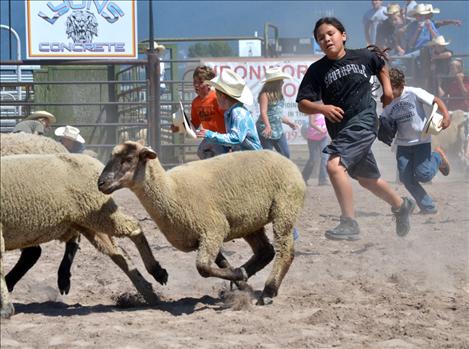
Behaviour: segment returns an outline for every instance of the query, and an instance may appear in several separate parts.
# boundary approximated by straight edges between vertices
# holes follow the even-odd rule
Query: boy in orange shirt
[[[217,101],[216,93],[207,82],[216,76],[212,68],[205,66],[198,66],[195,70],[193,76],[193,85],[197,95],[192,102],[191,115],[191,121],[195,128],[199,128],[200,124],[205,129],[221,133],[226,133],[224,118],[224,111],[219,108]],[[222,145],[213,143],[208,139],[203,139],[198,148],[197,154],[200,159],[206,159],[221,154],[226,153],[229,149]]]

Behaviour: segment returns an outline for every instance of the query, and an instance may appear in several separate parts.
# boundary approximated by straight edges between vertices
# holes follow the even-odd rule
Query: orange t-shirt
[[[216,95],[216,91],[210,91],[208,95],[203,99],[198,95],[192,102],[191,117],[191,121],[194,126],[197,127],[202,123],[203,128],[213,131],[221,133],[226,133],[224,121],[224,113],[218,106]]]

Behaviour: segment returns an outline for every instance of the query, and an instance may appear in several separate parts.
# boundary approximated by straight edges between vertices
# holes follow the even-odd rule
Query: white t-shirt
[[[434,100],[435,96],[421,88],[409,87],[405,86],[401,96],[396,98],[383,110],[382,117],[390,118],[395,120],[397,124],[397,132],[395,140],[395,144],[399,146],[410,146],[418,144],[427,143],[431,142],[431,136],[422,137],[421,134],[424,125],[427,119],[426,113],[422,104],[432,105]]]
[[[367,11],[363,17],[363,24],[366,29],[366,25],[370,22],[369,24],[370,26],[369,31],[371,43],[374,44],[376,43],[377,28],[379,24],[386,20],[388,17],[384,14],[386,10],[386,7],[382,6],[381,6],[377,9],[371,8],[371,9]]]

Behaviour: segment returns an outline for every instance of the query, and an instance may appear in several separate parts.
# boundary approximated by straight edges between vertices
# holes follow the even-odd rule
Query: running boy
[[[370,79],[371,75],[377,75],[383,89],[382,101],[384,106],[390,103],[393,97],[387,69],[381,53],[375,46],[372,51],[367,49],[351,50],[345,48],[347,35],[341,22],[333,17],[324,17],[317,21],[314,30],[314,36],[325,56],[309,67],[299,88],[297,99],[299,110],[306,114],[322,113],[326,118],[326,125],[332,141],[323,151],[329,154],[327,170],[341,209],[340,224],[333,229],[326,231],[325,238],[337,240],[358,240],[360,230],[355,216],[352,187],[348,175],[357,180],[359,184],[390,204],[396,219],[396,233],[400,236],[406,235],[410,229],[410,216],[416,204],[408,198],[402,198],[382,179],[371,149],[377,134],[377,124],[376,104],[372,97]],[[322,98],[323,104],[319,103]]]
[[[447,158],[441,148],[436,148],[434,152],[431,151],[431,135],[421,135],[427,118],[422,104],[432,105],[436,103],[443,116],[441,127],[445,130],[450,124],[450,118],[446,107],[443,101],[423,89],[405,86],[405,75],[398,69],[392,68],[389,73],[393,94],[395,98],[383,111],[381,118],[381,125],[386,127],[380,127],[379,138],[389,145],[397,132],[396,139],[397,151],[396,155],[400,180],[416,201],[422,214],[432,214],[437,213],[437,209],[432,199],[418,182],[429,182],[439,170],[443,175],[448,176],[450,168]]]

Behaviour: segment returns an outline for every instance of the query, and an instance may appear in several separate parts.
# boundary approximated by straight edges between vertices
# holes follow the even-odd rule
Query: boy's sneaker
[[[397,235],[402,236],[400,237],[407,235],[410,229],[410,216],[413,212],[416,206],[415,202],[413,200],[403,196],[403,203],[400,208],[396,210],[392,209],[392,211],[395,217],[396,223],[396,231]]]
[[[341,240],[354,241],[360,239],[359,235],[360,231],[357,221],[353,218],[341,216],[339,225],[333,229],[326,231],[325,236],[327,239],[336,240]]]
[[[442,161],[439,167],[439,171],[445,176],[448,176],[450,172],[450,167],[448,159],[441,147],[437,147],[433,150],[436,152],[440,155]]]
[[[421,208],[419,213],[425,215],[429,215],[436,214],[438,213],[438,209],[435,207],[431,208],[427,208],[423,209]]]

